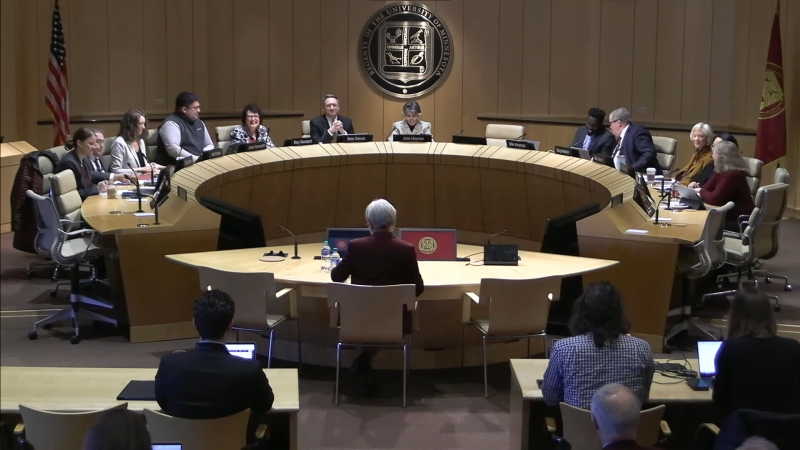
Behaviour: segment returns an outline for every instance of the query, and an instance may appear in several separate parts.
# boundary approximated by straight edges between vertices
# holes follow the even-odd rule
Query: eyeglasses
[[[188,109],[195,110],[200,110],[200,105],[195,105],[197,106],[189,106],[185,107]]]
[[[253,115],[248,114],[246,117],[249,119],[260,119],[260,116],[255,114]]]

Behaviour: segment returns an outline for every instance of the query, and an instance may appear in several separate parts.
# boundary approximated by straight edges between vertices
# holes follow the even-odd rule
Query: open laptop
[[[182,443],[176,443],[172,442],[174,443],[152,443],[152,450],[183,450],[183,448]]]
[[[332,249],[336,248],[341,257],[344,258],[347,252],[349,240],[370,236],[372,232],[367,228],[327,228],[327,238],[329,245]]]
[[[672,187],[680,194],[681,202],[689,205],[693,209],[701,210],[705,209],[704,204],[701,198],[695,190],[679,184],[675,183]]]
[[[245,359],[256,359],[256,342],[229,342],[225,344],[228,351],[231,355],[239,357]]]
[[[722,344],[722,341],[697,341],[698,365],[699,379],[710,387],[712,384],[712,379],[716,374],[716,369],[715,364],[716,356]]]

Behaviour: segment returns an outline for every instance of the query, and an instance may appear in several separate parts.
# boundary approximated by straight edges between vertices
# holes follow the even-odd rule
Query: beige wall
[[[772,16],[775,0],[453,0],[427,3],[448,25],[454,39],[455,55],[451,73],[438,90],[420,100],[425,119],[431,121],[440,141],[464,128],[464,134],[482,134],[486,122],[477,119],[478,114],[503,114],[582,117],[590,105],[610,109],[627,106],[638,120],[690,124],[700,121],[755,128]],[[308,119],[320,112],[319,98],[330,91],[340,96],[343,113],[353,118],[357,130],[383,136],[400,114],[401,101],[379,93],[366,82],[358,67],[357,38],[369,16],[388,2],[344,0],[61,0],[71,84],[72,116],[119,115],[131,106],[150,112],[169,112],[176,93],[187,89],[200,95],[204,113],[236,111],[251,100],[272,111],[303,111]],[[43,101],[53,0],[2,0],[2,124],[5,139],[24,139],[44,148],[51,139],[51,128],[35,122],[50,117]],[[798,180],[800,173],[800,0],[783,0],[781,12],[789,128],[789,156],[785,162]],[[529,137],[555,145],[557,137],[570,134],[559,127],[531,126]],[[278,141],[300,134],[294,119],[269,124]],[[792,205],[800,205],[800,184],[794,183]]]

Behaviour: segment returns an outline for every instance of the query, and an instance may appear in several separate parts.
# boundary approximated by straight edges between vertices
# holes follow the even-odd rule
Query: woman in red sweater
[[[739,215],[749,215],[754,208],[754,204],[747,181],[745,163],[737,146],[729,141],[720,141],[712,145],[712,153],[715,173],[709,182],[700,187],[695,189],[706,204],[721,206],[732,200],[735,206],[727,213],[725,229],[730,231],[739,232],[738,219]]]

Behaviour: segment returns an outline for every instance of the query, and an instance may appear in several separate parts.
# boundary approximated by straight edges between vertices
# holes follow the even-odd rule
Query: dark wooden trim
[[[83,124],[102,124],[119,123],[123,114],[110,114],[108,115],[82,116],[74,116],[70,117],[70,124],[82,125]],[[205,121],[214,120],[241,119],[241,112],[213,112],[211,113],[203,113],[200,118]],[[301,111],[262,111],[262,115],[265,119],[303,117],[304,113]],[[149,122],[162,122],[170,113],[145,113]],[[54,122],[52,118],[37,120],[37,125],[53,125]]]
[[[564,116],[533,116],[511,115],[477,115],[478,120],[493,121],[506,121],[539,124],[550,125],[560,125],[579,126],[584,125],[585,121],[584,117]],[[684,131],[688,133],[694,125],[694,123],[670,123],[643,121],[635,121],[653,131]],[[726,131],[736,135],[755,136],[757,131],[751,128],[732,125],[718,125],[712,124],[714,131],[719,132]]]

